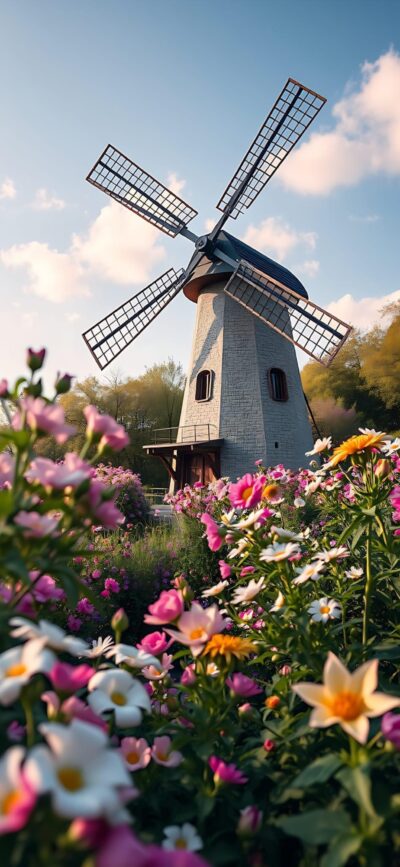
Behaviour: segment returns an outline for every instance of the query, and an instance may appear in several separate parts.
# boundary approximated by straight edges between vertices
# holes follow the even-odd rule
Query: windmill
[[[326,99],[290,77],[216,206],[223,213],[211,232],[198,238],[187,226],[198,212],[114,147],[108,144],[86,179],[112,198],[171,237],[181,235],[193,242],[196,248],[185,270],[169,270],[82,334],[99,367],[103,370],[154,320],[182,289],[186,297],[198,304],[191,361],[178,428],[154,431],[154,442],[144,448],[161,459],[170,472],[172,486],[208,481],[222,474],[232,478],[249,470],[257,457],[272,465],[281,462],[294,469],[305,464],[304,454],[312,442],[310,422],[294,347],[298,347],[323,364],[330,364],[352,329],[338,318],[309,300],[304,286],[290,271],[228,233],[224,228],[228,218],[235,219],[253,203],[323,107]]]

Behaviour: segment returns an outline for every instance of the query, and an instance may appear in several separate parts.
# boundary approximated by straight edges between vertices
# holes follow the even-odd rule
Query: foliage
[[[114,467],[110,464],[106,465],[102,464],[97,464],[95,477],[99,479],[108,486],[112,486],[116,494],[115,500],[116,504],[124,516],[126,524],[135,524],[136,529],[140,524],[145,525],[149,520],[149,506],[146,500],[141,481],[140,476],[123,467]]]

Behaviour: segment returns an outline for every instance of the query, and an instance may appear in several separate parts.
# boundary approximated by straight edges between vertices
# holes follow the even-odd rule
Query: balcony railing
[[[152,430],[153,444],[174,443],[205,442],[218,438],[218,431],[216,426],[208,423],[200,424],[171,427],[156,429]]]

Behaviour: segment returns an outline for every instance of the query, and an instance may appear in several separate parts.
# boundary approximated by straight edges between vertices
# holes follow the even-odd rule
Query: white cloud
[[[112,200],[103,207],[98,216],[90,226],[86,236],[73,235],[70,253],[77,261],[93,274],[122,285],[135,284],[146,284],[149,280],[153,267],[163,261],[166,255],[165,250],[160,244],[160,232],[151,225]]]
[[[316,247],[317,234],[314,232],[298,232],[285,222],[279,217],[269,217],[258,226],[250,225],[242,239],[251,246],[269,255],[275,255],[281,260],[285,259],[288,253],[295,247],[302,244],[312,250]]]
[[[81,314],[77,312],[73,312],[71,313],[65,314],[65,318],[70,322],[73,323],[81,318]]]
[[[55,249],[51,249],[48,244],[37,242],[30,242],[25,244],[15,245],[6,250],[0,251],[0,261],[5,267],[13,269],[22,268],[26,270],[28,278],[28,282],[25,287],[25,291],[56,303],[62,302],[73,296],[86,296],[91,294],[85,280],[82,268],[70,253],[61,253]]]
[[[11,178],[5,178],[3,182],[0,183],[0,200],[7,199],[11,200],[15,198],[17,193],[14,182]]]
[[[55,196],[49,194],[45,188],[39,188],[36,192],[34,200],[31,207],[36,210],[63,210],[66,204],[64,200]]]
[[[328,194],[338,186],[353,186],[366,177],[380,173],[390,176],[400,175],[400,55],[391,49],[372,63],[364,63],[361,69],[361,80],[357,88],[348,87],[342,100],[335,104],[332,111],[336,124],[333,129],[314,134],[290,155],[280,169],[279,176],[286,186],[300,193],[318,195]]]
[[[216,221],[211,218],[207,218],[204,223],[205,231],[206,233],[210,233],[214,227]]]
[[[348,219],[352,222],[360,223],[365,224],[372,224],[377,222],[381,219],[380,215],[376,214],[368,214],[363,216],[361,215],[349,215]]]
[[[400,301],[400,289],[392,293],[382,296],[372,296],[356,299],[349,293],[328,305],[326,309],[334,314],[339,318],[357,328],[364,330],[368,330],[374,325],[380,321],[382,317],[382,311],[385,306]]]
[[[166,186],[174,193],[179,196],[186,185],[186,179],[180,179],[175,172],[170,172],[167,178],[167,182]]]
[[[310,278],[314,277],[318,274],[320,266],[320,262],[315,259],[309,259],[311,260],[306,260],[298,266],[295,270],[305,275]]]

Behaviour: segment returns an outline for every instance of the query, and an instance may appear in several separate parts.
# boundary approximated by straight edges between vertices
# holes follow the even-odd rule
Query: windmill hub
[[[201,253],[209,255],[213,252],[214,244],[207,235],[203,235],[198,238],[196,242],[195,247],[198,252],[203,252]]]

